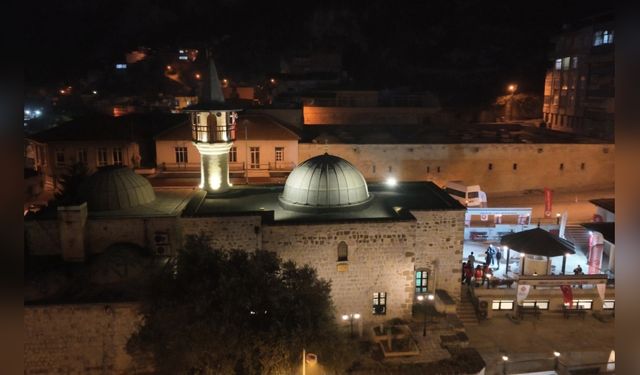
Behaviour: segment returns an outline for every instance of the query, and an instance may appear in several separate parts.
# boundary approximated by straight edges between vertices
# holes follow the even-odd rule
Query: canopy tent
[[[528,230],[509,234],[502,236],[500,244],[524,254],[543,256],[547,257],[547,263],[550,257],[563,256],[567,254],[575,254],[575,247],[573,243],[549,232],[540,228],[536,228]],[[563,258],[563,267],[562,271],[564,275],[566,258]],[[524,257],[523,259],[521,274],[524,274]],[[509,252],[507,255],[507,263],[509,256]]]

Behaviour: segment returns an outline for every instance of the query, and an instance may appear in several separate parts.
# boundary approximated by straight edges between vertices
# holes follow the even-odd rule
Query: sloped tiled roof
[[[78,118],[30,136],[38,142],[85,141],[110,140],[148,140],[163,131],[182,123],[188,124],[188,116],[184,114],[154,113],[146,113],[142,114],[133,114],[117,117],[100,114],[94,114]]]
[[[295,132],[271,117],[267,115],[259,114],[241,114],[238,120],[238,124],[236,133],[239,140],[245,139],[245,128],[247,140],[299,140],[299,136]],[[176,126],[156,136],[155,140],[190,140],[192,137],[190,123],[184,123]]]

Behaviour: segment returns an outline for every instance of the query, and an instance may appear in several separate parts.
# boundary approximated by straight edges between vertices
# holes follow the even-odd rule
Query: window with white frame
[[[122,149],[118,147],[114,148],[113,149],[113,164],[116,165],[123,165],[123,158]]]
[[[98,148],[97,151],[97,165],[100,166],[105,166],[108,164],[107,149],[105,148]]]
[[[603,310],[614,310],[615,308],[615,300],[604,300],[603,303]]]
[[[549,300],[524,300],[522,306],[525,308],[534,308],[536,307],[541,310],[548,310],[549,308]]]
[[[576,309],[580,309],[591,310],[592,308],[593,300],[582,299],[573,300],[573,301],[571,305],[571,308]],[[565,307],[569,307],[569,303],[564,303]]]
[[[65,158],[64,150],[60,149],[57,149],[55,153],[55,158],[56,166],[65,166],[66,163]]]
[[[179,164],[185,164],[188,162],[187,147],[181,146],[177,146],[179,147],[175,147],[175,155],[176,163]]]
[[[564,57],[562,60],[562,70],[568,70],[570,66],[570,57]]]
[[[260,148],[258,147],[250,147],[250,158],[251,162],[250,164],[250,168],[254,169],[258,169],[260,166]]]
[[[372,311],[374,315],[385,315],[386,313],[386,303],[387,297],[386,292],[374,292],[373,295],[373,306]]]
[[[237,162],[237,147],[233,146],[235,147],[231,147],[229,151],[229,162]]]
[[[514,301],[512,300],[493,300],[492,303],[492,310],[513,310],[514,306]]]
[[[276,147],[275,150],[275,161],[283,161],[284,159],[284,147]]]
[[[575,56],[573,58],[572,56],[571,63],[571,68],[573,69],[577,69],[578,65],[578,58],[579,57]]]
[[[84,149],[78,149],[77,156],[77,160],[78,162],[83,164],[87,164],[87,150],[83,148]]]

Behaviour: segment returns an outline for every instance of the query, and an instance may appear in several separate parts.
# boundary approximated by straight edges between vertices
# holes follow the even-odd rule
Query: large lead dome
[[[155,193],[150,183],[146,178],[135,173],[131,168],[125,167],[120,167],[111,166],[101,168],[88,179],[80,188],[80,195],[81,199],[86,201],[90,211],[103,211],[127,209],[151,202],[155,200]]]
[[[287,208],[292,209],[302,208],[317,209],[352,207],[361,205],[371,200],[364,177],[352,164],[341,158],[326,153],[307,160],[294,169],[286,180],[284,191],[280,198],[281,203]]]

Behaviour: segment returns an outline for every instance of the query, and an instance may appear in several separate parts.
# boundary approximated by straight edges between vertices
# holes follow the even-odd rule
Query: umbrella
[[[549,258],[557,256],[563,256],[566,254],[575,254],[575,247],[573,243],[538,227],[533,229],[505,235],[501,237],[501,244],[522,253],[542,256],[546,256],[549,263]],[[563,258],[562,273],[565,274],[565,267],[566,257]],[[524,261],[523,263],[521,273],[524,274]],[[508,266],[509,254],[507,254],[507,268]]]
[[[549,257],[562,256],[568,253],[575,254],[575,247],[573,243],[567,240],[561,238],[547,231],[540,228],[536,228],[528,230],[509,234],[502,236],[501,244],[522,253]]]

